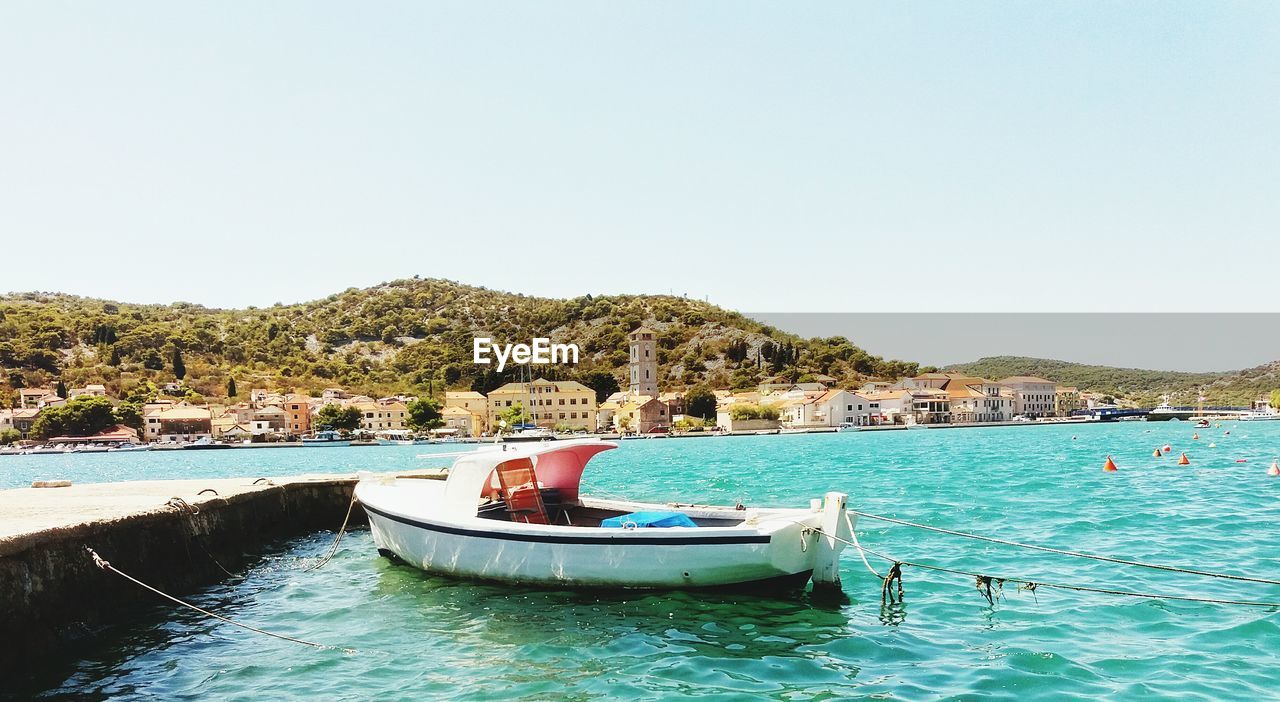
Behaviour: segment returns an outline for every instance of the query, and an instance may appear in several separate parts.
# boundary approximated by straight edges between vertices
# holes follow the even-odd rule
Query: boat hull
[[[798,522],[775,523],[769,531],[746,529],[731,530],[690,528],[623,530],[564,527],[519,528],[525,525],[478,519],[469,524],[447,523],[402,515],[378,508],[362,499],[377,548],[425,571],[466,578],[561,587],[619,589],[673,589],[741,586],[764,590],[788,583],[796,587],[804,585],[815,567],[817,535]],[[818,513],[796,511],[805,518],[817,526]]]

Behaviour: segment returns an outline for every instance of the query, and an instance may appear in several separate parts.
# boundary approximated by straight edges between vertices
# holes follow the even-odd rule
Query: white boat
[[[300,441],[304,447],[343,447],[351,445],[351,439],[342,439],[338,432],[326,430],[317,432],[314,436],[304,438]]]
[[[61,454],[70,452],[70,448],[63,444],[59,444],[55,446],[46,445],[33,448],[27,451],[27,455]]]
[[[1247,411],[1238,416],[1239,421],[1263,421],[1280,420],[1280,413],[1272,411]]]
[[[71,453],[104,453],[110,451],[110,446],[103,444],[81,444],[71,449]]]
[[[856,432],[861,430],[861,427],[855,424],[849,422],[841,423],[837,429],[838,432]]]
[[[772,509],[648,503],[592,498],[578,494],[582,472],[591,458],[618,445],[592,438],[478,451],[458,456],[444,481],[362,475],[354,493],[367,512],[373,538],[379,552],[430,572],[476,579],[577,588],[662,589],[741,586],[757,591],[802,587],[811,577],[818,586],[839,586],[839,554],[854,525],[845,510],[845,495],[832,492],[806,509]]]
[[[109,449],[108,452],[130,452],[149,451],[152,446],[145,444],[134,444],[127,442],[125,442]]]
[[[511,434],[502,435],[503,441],[508,442],[549,441],[557,439],[552,431],[543,427],[521,427]]]
[[[195,441],[184,445],[183,450],[213,450],[228,449],[232,448],[230,444],[221,443],[214,441],[210,436],[203,436]]]

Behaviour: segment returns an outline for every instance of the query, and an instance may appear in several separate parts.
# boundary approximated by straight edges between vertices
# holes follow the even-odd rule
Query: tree
[[[736,420],[752,420],[756,419],[777,420],[780,415],[779,410],[774,405],[756,405],[752,403],[738,402],[729,405],[729,413],[732,418]]]
[[[143,413],[141,404],[132,402],[122,402],[114,408],[114,412],[117,422],[124,425],[140,431],[143,429]]]
[[[7,429],[0,431],[0,445],[8,445],[16,442],[21,439],[21,433],[14,429]]]
[[[523,424],[531,418],[525,413],[522,403],[516,402],[510,407],[497,414],[497,419],[501,422],[505,422],[505,428],[509,429],[516,425]]]
[[[1280,412],[1280,389],[1272,390],[1269,398],[1270,402],[1270,406]]]
[[[66,385],[60,378],[56,385],[55,392],[57,396],[64,399],[68,398],[68,391]]]
[[[611,372],[600,370],[594,370],[580,375],[580,382],[595,391],[597,403],[602,402],[610,395],[619,391],[619,386],[617,380]]]
[[[684,398],[685,414],[704,419],[714,419],[716,415],[717,399],[714,393],[708,387],[699,385],[693,388],[686,393]]]
[[[236,384],[234,378],[229,378],[227,386],[227,393],[228,397],[236,397],[237,393]]]
[[[358,408],[349,406],[345,407],[335,404],[326,404],[316,413],[316,422],[318,426],[345,432],[353,431],[359,428],[362,417]]]
[[[407,425],[415,431],[424,431],[439,427],[444,424],[439,403],[432,397],[423,397],[409,403],[407,407],[408,420]]]
[[[114,426],[118,423],[112,403],[106,398],[93,396],[81,396],[67,402],[66,404],[43,409],[33,423],[31,433],[38,438],[48,438],[54,436],[89,436]]]
[[[183,360],[182,353],[180,348],[175,347],[172,359],[173,372],[176,379],[181,381],[185,378],[186,372],[186,368]]]

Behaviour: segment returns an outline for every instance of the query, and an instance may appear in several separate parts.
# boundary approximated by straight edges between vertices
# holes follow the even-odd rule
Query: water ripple
[[[855,558],[846,560],[843,575],[850,602],[836,608],[801,597],[783,600],[687,593],[613,595],[499,587],[434,577],[376,557],[368,532],[356,531],[325,569],[309,573],[299,568],[326,551],[333,533],[322,533],[276,545],[238,581],[207,587],[191,599],[266,629],[361,650],[355,655],[308,649],[251,634],[158,604],[137,613],[137,624],[111,628],[76,661],[41,672],[11,695],[47,699],[602,699],[738,699],[1124,697],[1254,698],[1275,696],[1274,663],[1280,647],[1280,612],[1042,590],[1032,593],[1007,586],[993,607],[977,592],[971,579],[907,568],[905,602],[882,609],[876,583]],[[1213,437],[1218,447],[1191,441],[1187,424],[1131,424],[626,442],[586,476],[586,492],[657,500],[800,505],[834,487],[847,491],[856,509],[1017,540],[1212,570],[1266,575],[1280,571],[1280,549],[1271,535],[1280,515],[1280,482],[1264,475],[1280,443],[1280,425]],[[1012,549],[863,519],[858,526],[864,545],[896,556],[945,567],[1106,587],[1280,602],[1280,587],[1216,581]],[[14,485],[36,477],[110,479],[172,476],[277,475],[302,472],[300,451],[4,458],[2,479]],[[414,448],[306,452],[306,472],[410,467]],[[1106,475],[1099,469],[1106,454],[1114,455],[1121,472]],[[1152,447],[1172,443],[1175,457],[1152,458]],[[1183,449],[1192,457],[1192,468],[1173,465]]]

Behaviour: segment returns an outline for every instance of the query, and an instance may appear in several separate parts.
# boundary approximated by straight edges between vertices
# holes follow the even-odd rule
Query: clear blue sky
[[[747,311],[1276,310],[1272,294],[1215,292],[1267,284],[1274,290],[1280,216],[1280,2],[831,3],[667,2],[621,3],[14,2],[0,5],[0,290],[56,290],[134,301],[190,301],[223,307],[291,302],[416,273],[552,297],[609,292],[676,292]],[[1071,287],[1115,283],[1130,296],[1064,295]]]

